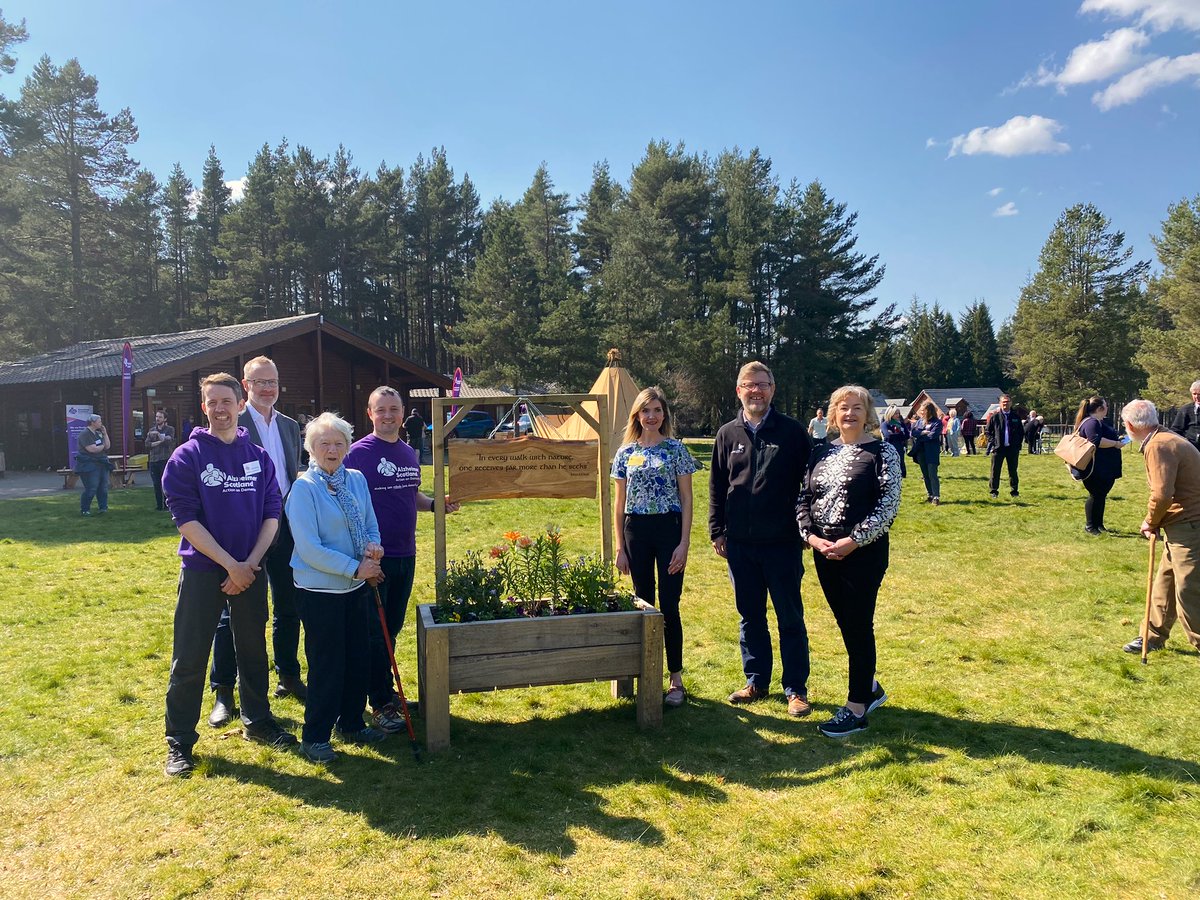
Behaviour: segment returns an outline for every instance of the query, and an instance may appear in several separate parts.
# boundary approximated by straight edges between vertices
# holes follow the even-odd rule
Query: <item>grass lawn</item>
[[[1200,658],[1178,635],[1144,667],[1119,647],[1135,635],[1144,599],[1148,545],[1135,534],[1147,497],[1141,457],[1129,451],[1106,518],[1113,535],[1093,539],[1082,532],[1084,495],[1054,456],[1021,457],[1022,498],[988,501],[984,456],[944,460],[941,508],[925,507],[918,473],[909,473],[877,616],[881,679],[891,698],[864,733],[840,743],[821,737],[814,726],[844,699],[847,661],[811,568],[803,584],[812,649],[811,720],[789,720],[776,679],[771,700],[735,709],[724,698],[742,684],[736,617],[724,568],[706,540],[707,478],[698,473],[696,519],[684,598],[686,708],[666,711],[661,731],[638,732],[632,702],[612,700],[606,683],[452,697],[452,748],[416,763],[403,736],[373,748],[347,747],[328,770],[202,725],[197,777],[181,782],[164,777],[163,706],[171,648],[177,533],[145,489],[113,492],[110,514],[81,520],[75,496],[0,502],[0,893],[7,897],[363,896],[975,898],[1197,897],[1200,865],[1193,846],[1200,831]],[[598,545],[596,515],[589,501],[474,502],[449,520],[451,553],[489,546],[506,530],[559,522],[572,547]],[[421,519],[416,600],[432,600],[432,516]],[[417,693],[412,611],[398,648],[409,694]],[[291,698],[273,704],[278,718],[297,732],[303,709]]]

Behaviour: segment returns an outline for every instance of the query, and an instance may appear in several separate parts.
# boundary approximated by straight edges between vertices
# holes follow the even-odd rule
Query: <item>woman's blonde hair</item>
[[[865,414],[864,429],[875,434],[880,434],[880,424],[878,416],[869,392],[864,388],[858,385],[846,385],[836,389],[831,395],[827,406],[829,423],[828,430],[836,434],[840,434],[840,430],[836,424],[835,411],[837,405],[848,397],[853,397],[863,403]]]
[[[673,421],[668,402],[662,389],[657,386],[651,386],[641,391],[634,400],[630,412],[624,436],[624,443],[631,443],[639,440],[642,434],[642,428],[638,415],[651,401],[656,400],[663,406],[663,420],[659,432],[665,437],[673,437]]]

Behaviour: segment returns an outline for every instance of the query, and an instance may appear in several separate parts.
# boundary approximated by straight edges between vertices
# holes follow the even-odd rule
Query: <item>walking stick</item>
[[[392,670],[394,676],[407,731],[416,761],[420,762],[420,749],[413,730],[409,711],[395,657],[392,643],[380,594],[376,584],[371,584],[382,632]]]
[[[1148,582],[1146,596],[1146,607],[1141,632],[1141,663],[1147,666],[1149,647],[1149,619],[1151,608],[1152,591],[1154,575],[1156,545],[1158,536],[1156,531],[1150,536]]]

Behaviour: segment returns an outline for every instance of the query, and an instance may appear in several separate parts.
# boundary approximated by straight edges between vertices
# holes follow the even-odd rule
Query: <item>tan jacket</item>
[[[1150,492],[1146,520],[1153,528],[1186,522],[1200,521],[1200,451],[1185,438],[1161,428],[1151,434],[1142,444],[1141,451],[1144,455]]]

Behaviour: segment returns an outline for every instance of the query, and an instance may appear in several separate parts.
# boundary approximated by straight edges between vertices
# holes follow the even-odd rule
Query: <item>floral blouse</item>
[[[890,444],[876,439],[862,444],[830,445],[815,452],[810,460],[804,486],[797,503],[797,518],[804,541],[813,533],[828,540],[848,536],[861,546],[874,542],[887,533],[898,512],[901,490],[900,453]]]
[[[677,481],[678,476],[690,475],[697,470],[695,461],[681,441],[668,437],[653,447],[643,447],[636,442],[625,444],[615,454],[610,474],[614,479],[626,481],[625,515],[663,514],[682,511]]]

